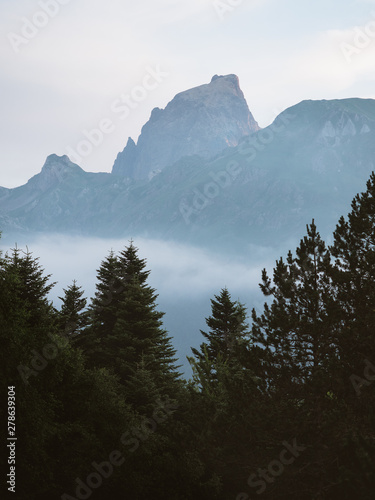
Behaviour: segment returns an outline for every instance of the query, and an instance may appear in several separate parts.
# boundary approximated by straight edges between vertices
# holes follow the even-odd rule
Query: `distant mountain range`
[[[154,109],[136,144],[130,138],[123,152],[118,155],[111,173],[89,173],[72,163],[67,156],[49,156],[40,172],[22,186],[12,189],[0,188],[0,228],[5,236],[54,232],[106,237],[147,236],[188,242],[203,246],[243,252],[252,244],[277,246],[291,238],[303,236],[306,224],[314,217],[323,236],[332,231],[339,216],[349,213],[351,199],[357,192],[362,191],[375,163],[375,101],[370,99],[350,99],[325,101],[304,101],[282,112],[268,128],[260,129],[248,107],[235,75],[214,76],[210,83],[178,94],[164,110]]]

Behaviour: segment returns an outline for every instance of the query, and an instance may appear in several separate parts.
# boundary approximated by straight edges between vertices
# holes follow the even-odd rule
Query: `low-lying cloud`
[[[213,291],[218,292],[225,286],[230,290],[246,294],[257,289],[260,278],[261,268],[273,265],[274,259],[270,250],[255,247],[249,254],[249,262],[240,262],[231,257],[213,254],[206,250],[182,244],[142,238],[135,238],[134,243],[139,250],[139,255],[147,260],[147,268],[151,270],[149,281],[152,286],[156,288],[159,294],[168,297],[194,297],[209,294]],[[27,244],[34,257],[39,257],[41,264],[57,283],[55,290],[59,295],[75,278],[91,297],[95,290],[96,272],[102,261],[112,249],[117,254],[129,244],[130,239],[108,239],[75,237],[62,235],[45,235]],[[26,249],[26,243],[18,242],[19,247]],[[6,250],[3,242],[2,247]]]
[[[211,314],[211,299],[224,287],[228,288],[234,300],[239,300],[244,303],[250,312],[253,307],[260,309],[264,301],[258,285],[261,278],[261,270],[265,267],[271,271],[275,260],[280,255],[273,250],[254,246],[250,249],[248,262],[223,255],[215,254],[204,249],[178,243],[140,238],[134,238],[134,245],[139,248],[139,257],[147,259],[147,269],[151,270],[149,284],[154,287],[159,295],[157,301],[159,310],[165,312],[164,326],[173,339],[183,371],[188,375],[190,370],[185,357],[191,354],[190,348],[199,346],[203,339],[199,329],[205,330],[205,318]],[[108,239],[76,237],[61,235],[46,235],[31,241],[18,241],[17,246],[25,250],[27,244],[34,257],[38,257],[46,274],[51,274],[51,280],[57,283],[50,296],[56,308],[60,310],[61,302],[58,297],[63,295],[63,289],[68,287],[74,279],[85,291],[85,295],[88,299],[95,294],[96,275],[101,263],[112,249],[117,254],[129,245],[129,239]],[[7,241],[1,240],[1,249],[6,252],[10,247]]]

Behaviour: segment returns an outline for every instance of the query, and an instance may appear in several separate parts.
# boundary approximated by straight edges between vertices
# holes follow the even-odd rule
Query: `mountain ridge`
[[[353,98],[341,100],[302,101],[279,114],[271,125],[241,138],[236,146],[227,147],[209,158],[196,155],[184,156],[149,179],[134,179],[111,173],[98,173],[86,172],[66,157],[49,156],[41,172],[24,185],[13,189],[0,189],[0,227],[5,233],[20,232],[31,234],[39,232],[57,232],[106,237],[134,235],[172,239],[230,251],[237,247],[246,252],[250,245],[272,245],[304,233],[305,227],[314,217],[323,235],[329,234],[340,216],[349,212],[351,200],[357,192],[363,191],[368,177],[375,166],[375,100]]]

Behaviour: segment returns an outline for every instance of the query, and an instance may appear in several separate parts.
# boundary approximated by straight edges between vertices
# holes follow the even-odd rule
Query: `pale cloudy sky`
[[[99,142],[89,154],[82,155],[80,166],[89,171],[110,171],[117,153],[124,148],[129,135],[136,140],[153,107],[164,107],[178,92],[209,81],[214,74],[237,73],[251,111],[262,127],[268,125],[278,112],[304,99],[328,99],[352,97],[375,97],[375,1],[360,0],[158,0],[0,0],[0,65],[1,151],[0,186],[13,187],[24,183],[41,169],[47,155],[54,153],[61,155],[75,151],[87,133],[101,126],[107,128],[102,140],[93,134],[91,142]]]

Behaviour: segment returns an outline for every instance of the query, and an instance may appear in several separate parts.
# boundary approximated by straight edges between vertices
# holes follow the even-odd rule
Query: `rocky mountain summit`
[[[236,146],[241,138],[260,130],[258,125],[250,111],[239,85],[239,78],[235,75],[219,76],[215,75],[209,84],[202,85],[177,94],[164,110],[157,108],[153,109],[150,119],[143,127],[137,145],[130,137],[124,151],[118,155],[112,170],[112,174],[135,179],[149,179],[162,170],[185,156],[198,155],[206,159],[219,153],[228,146]]]

